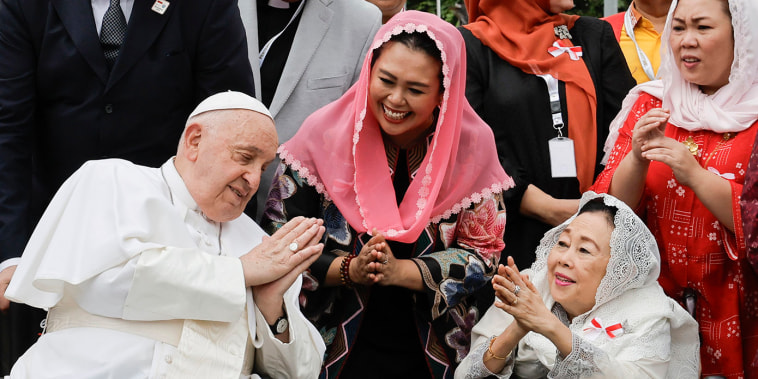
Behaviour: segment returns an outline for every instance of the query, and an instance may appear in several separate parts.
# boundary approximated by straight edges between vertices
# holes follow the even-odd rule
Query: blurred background
[[[566,13],[577,14],[587,16],[601,17],[623,11],[627,9],[631,0],[575,0],[576,8]],[[463,0],[439,0],[441,11],[441,17],[451,23],[457,26],[467,23],[467,17]],[[406,7],[407,9],[423,11],[437,14],[437,6],[438,0],[407,0]],[[608,12],[605,11],[605,3],[608,2],[610,7]],[[615,7],[612,3],[616,3]]]

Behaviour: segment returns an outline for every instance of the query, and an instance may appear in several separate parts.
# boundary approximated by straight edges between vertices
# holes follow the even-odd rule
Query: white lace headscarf
[[[602,198],[604,203],[617,209],[614,219],[615,226],[610,239],[610,258],[607,265],[606,274],[601,281],[597,290],[594,309],[617,297],[628,290],[656,283],[660,272],[660,256],[655,239],[645,224],[626,204],[612,196],[605,194],[598,194],[590,191],[585,193],[581,199],[579,209],[593,199]],[[536,252],[536,260],[532,267],[536,279],[547,275],[547,259],[552,249],[557,243],[561,234],[578,215],[577,213],[562,224],[545,233]]]
[[[584,337],[588,326],[593,319],[602,319],[607,325],[621,323],[627,334],[612,340],[600,338],[591,341],[581,338],[574,338],[574,350],[579,351],[581,362],[595,362],[596,367],[607,369],[608,357],[628,361],[633,361],[650,357],[669,361],[667,378],[696,377],[699,366],[697,324],[687,312],[673,300],[666,296],[657,281],[660,271],[660,257],[655,239],[643,221],[623,202],[610,195],[587,192],[581,198],[579,210],[592,199],[602,198],[604,204],[617,208],[610,240],[610,255],[605,274],[598,287],[595,297],[595,304],[591,310],[572,319],[569,324],[569,328],[575,336]],[[548,231],[541,240],[531,272],[534,285],[541,294],[546,305],[551,308],[555,302],[549,290],[547,258],[562,232],[578,215],[578,213],[562,224]],[[555,347],[545,336],[529,332],[522,342],[535,348],[539,360],[548,368],[555,364]],[[652,333],[646,329],[646,322],[658,319],[668,319],[670,327],[666,332]],[[574,365],[572,369],[585,370],[587,375],[593,371],[593,366]]]
[[[605,155],[602,162],[605,164],[618,136],[618,131],[627,118],[639,94],[645,92],[663,100],[663,106],[671,111],[670,123],[690,131],[701,130],[710,130],[718,133],[743,131],[751,126],[758,118],[758,29],[754,24],[758,18],[758,0],[728,0],[732,23],[734,40],[734,55],[728,83],[711,95],[704,94],[697,86],[683,79],[676,64],[669,41],[672,28],[672,18],[679,1],[673,0],[667,18],[662,38],[661,54],[662,58],[658,73],[659,80],[647,82],[634,87],[623,101],[622,108],[610,126],[610,132],[604,147]]]

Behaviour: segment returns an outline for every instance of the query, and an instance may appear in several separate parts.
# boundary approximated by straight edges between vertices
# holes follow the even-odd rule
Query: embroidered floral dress
[[[758,124],[754,124],[744,132],[725,134],[704,130],[693,132],[668,124],[664,135],[690,146],[700,164],[711,172],[729,180],[731,187],[735,232],[728,231],[703,204],[691,189],[679,183],[668,166],[659,162],[651,162],[649,168],[639,212],[655,236],[661,252],[662,267],[659,281],[665,292],[685,306],[684,295],[690,291],[695,294],[695,317],[699,324],[702,337],[701,356],[703,375],[717,374],[732,378],[758,378],[758,278],[747,260],[739,201]],[[634,105],[629,116],[619,131],[619,136],[605,169],[598,178],[592,189],[598,192],[607,192],[616,169],[632,147],[631,136],[635,124],[649,109],[662,107],[661,100],[643,92]],[[742,355],[733,353],[741,351]]]
[[[377,33],[361,69],[360,79],[339,99],[319,109],[307,118],[296,134],[277,150],[283,163],[270,192],[263,223],[270,232],[297,215],[324,218],[324,250],[305,276],[301,299],[304,314],[318,327],[327,346],[321,378],[448,378],[467,351],[470,341],[470,330],[492,298],[482,293],[483,303],[478,302],[480,290],[492,290],[488,284],[504,245],[505,214],[500,194],[513,186],[513,179],[500,167],[492,131],[465,100],[465,46],[460,32],[450,24],[427,12],[407,11],[395,15]],[[406,37],[432,42],[440,54],[424,52],[441,63],[439,103],[428,115],[430,124],[426,124],[426,114],[409,117],[402,124],[420,135],[404,143],[403,151],[379,119],[387,117],[383,100],[375,99],[374,78],[372,64],[384,45]],[[394,258],[380,263],[389,273],[399,262],[407,273],[388,274],[411,280],[413,284],[361,286],[338,286],[336,276],[370,238],[365,234],[375,230],[383,235]],[[404,109],[413,115],[419,108]]]
[[[335,258],[358,253],[369,237],[352,229],[335,206],[289,167],[283,164],[277,172],[264,215],[264,229],[273,232],[294,216],[322,217],[326,228],[324,253],[305,275],[301,297],[303,312],[320,331],[327,345],[322,378],[338,377],[362,333],[366,333],[386,348],[400,351],[407,350],[408,359],[423,359],[432,378],[451,378],[455,367],[469,351],[471,329],[492,301],[488,285],[494,273],[504,244],[502,240],[506,217],[500,194],[486,198],[459,213],[437,223],[430,223],[414,244],[390,243],[395,257],[413,259],[423,278],[424,292],[379,286],[329,287],[322,285],[329,266]],[[426,151],[425,143],[407,151],[408,170],[413,178]],[[384,322],[372,322],[378,316],[367,316],[375,300],[390,309],[381,317]],[[399,149],[388,149],[388,163],[393,173],[397,171]],[[388,362],[377,355],[377,363],[403,365],[402,361]]]

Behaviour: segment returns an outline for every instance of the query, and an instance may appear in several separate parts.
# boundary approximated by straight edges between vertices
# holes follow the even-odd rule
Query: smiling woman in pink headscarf
[[[297,135],[278,150],[283,162],[271,191],[263,222],[273,230],[297,215],[322,216],[326,226],[324,255],[310,267],[301,299],[304,312],[320,330],[328,346],[321,377],[370,378],[408,377],[419,378],[451,378],[455,366],[468,351],[471,329],[488,303],[478,303],[475,294],[491,280],[502,249],[505,218],[500,192],[514,185],[498,163],[493,134],[465,100],[465,53],[462,37],[454,27],[432,14],[410,11],[397,14],[378,33],[365,60],[359,80],[343,97],[316,112],[306,120]]]
[[[758,17],[758,3],[754,0],[675,0],[669,13],[663,37],[665,53],[659,71],[660,80],[648,82],[636,87],[625,100],[621,113],[611,125],[610,137],[607,143],[608,165],[595,184],[595,190],[611,193],[640,212],[659,244],[662,261],[660,283],[668,295],[678,300],[693,313],[702,333],[701,358],[704,376],[719,375],[730,379],[758,377],[758,277],[748,261],[739,203],[749,159],[758,126],[758,32],[753,24]]]

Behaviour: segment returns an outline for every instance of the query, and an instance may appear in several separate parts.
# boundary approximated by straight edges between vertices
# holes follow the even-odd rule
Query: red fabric
[[[696,197],[693,191],[677,182],[670,168],[662,163],[651,162],[646,180],[640,212],[657,241],[661,252],[662,267],[659,281],[668,295],[681,302],[683,289],[692,287],[697,293],[696,317],[702,334],[701,358],[703,375],[723,375],[729,378],[758,378],[758,367],[755,363],[758,356],[758,277],[747,260],[739,209],[739,199],[758,126],[757,122],[722,145],[720,150],[707,162],[722,174],[733,174],[735,178],[731,181],[736,234],[726,230]],[[607,192],[616,168],[630,150],[632,130],[637,120],[649,110],[661,106],[661,100],[642,92],[620,131],[619,137],[605,169],[597,179],[592,189],[598,192]],[[691,135],[703,153],[698,158],[701,164],[723,139],[723,134],[705,130],[690,132],[668,123],[665,135],[681,142]],[[734,257],[730,257],[729,250],[733,251]]]
[[[485,45],[491,48],[499,57],[528,74],[540,75],[549,74],[565,83],[569,134],[574,139],[577,168],[577,175],[582,193],[591,185],[596,165],[596,114],[597,98],[592,79],[583,60],[572,60],[568,53],[554,57],[547,51],[557,39],[554,26],[566,25],[570,30],[579,16],[573,15],[549,13],[549,0],[470,0],[466,2],[471,23],[464,26]],[[569,47],[573,46],[570,39],[562,39],[562,45]]]
[[[612,27],[615,36],[618,42],[620,39],[620,35],[624,25],[624,16],[625,12],[622,12],[602,18],[601,19],[608,22]]]

